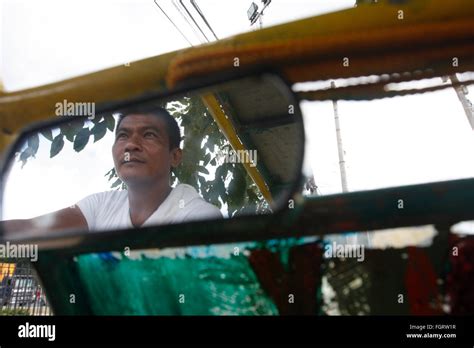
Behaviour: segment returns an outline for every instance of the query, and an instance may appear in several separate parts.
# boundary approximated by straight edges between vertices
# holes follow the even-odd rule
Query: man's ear
[[[182,159],[182,151],[180,148],[176,148],[172,150],[171,151],[171,167],[174,168],[175,168],[181,163]]]

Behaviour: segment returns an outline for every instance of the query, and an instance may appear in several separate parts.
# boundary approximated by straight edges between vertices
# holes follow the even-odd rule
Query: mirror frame
[[[208,224],[217,220],[208,219],[174,224],[168,224],[144,227],[105,231],[97,233],[86,233],[82,230],[69,231],[65,234],[61,232],[33,238],[28,237],[8,238],[10,242],[20,243],[26,241],[39,243],[39,249],[62,249],[61,245],[68,249],[83,245],[87,251],[92,246],[98,247],[102,242],[96,243],[104,240],[112,241],[139,229],[146,236],[150,233],[150,240],[157,231],[165,236],[160,246],[179,246],[209,244],[219,244],[242,239],[241,234],[245,235],[245,240],[254,240],[254,235],[243,232],[238,228],[232,233],[225,236],[214,233],[204,233],[198,237],[185,231],[191,231],[188,226],[201,223]],[[255,77],[265,77],[273,79],[282,86],[287,86],[281,92],[287,94],[288,99],[295,107],[295,121],[301,123],[301,140],[303,145],[300,152],[295,160],[297,164],[295,171],[295,178],[288,192],[286,199],[290,199],[301,190],[303,184],[302,180],[303,176],[302,170],[305,153],[305,134],[303,118],[298,98],[287,79],[282,76],[279,71],[271,67],[259,67],[250,69],[238,69],[202,78],[189,80],[163,92],[153,93],[133,98],[118,101],[101,103],[96,106],[96,115],[100,115],[158,99],[163,99],[182,95],[196,90],[234,81],[240,79]],[[33,123],[24,128],[12,144],[7,148],[6,155],[0,163],[0,219],[3,205],[5,179],[8,175],[11,161],[15,161],[15,150],[20,146],[34,133],[70,122],[70,118],[53,117],[46,120]],[[263,227],[257,220],[265,221],[265,224],[270,223],[277,217],[282,217],[289,208],[284,205],[271,213],[254,216],[242,216],[224,219],[220,222],[224,225],[236,220],[242,221],[251,218],[256,218],[253,224]],[[6,240],[4,236],[4,232],[0,224],[0,241]],[[87,116],[79,116],[74,119],[87,119]],[[158,247],[155,242],[149,247]],[[105,243],[109,246],[115,243]]]

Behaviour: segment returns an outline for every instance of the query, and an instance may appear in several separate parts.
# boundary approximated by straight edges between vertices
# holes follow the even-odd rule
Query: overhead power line
[[[187,38],[184,34],[179,28],[171,19],[161,7],[157,2],[157,0],[154,0],[154,2],[156,5],[162,12],[166,17],[178,31],[188,43],[192,46],[194,45],[187,39]]]
[[[184,19],[195,35],[198,40],[202,43],[206,42],[206,40],[202,38],[202,37],[196,29],[195,27],[190,21],[186,15],[183,11],[178,3],[178,0],[173,0],[171,1],[173,5],[179,13]]]
[[[191,3],[203,20],[204,22],[207,26],[214,36],[216,40],[220,40],[219,39],[206,19],[203,13],[200,9],[195,0],[190,0]]]
[[[183,2],[183,0],[179,0],[179,1],[181,5],[185,10],[188,15],[191,19],[195,25],[208,42],[210,42],[210,41],[198,24]]]

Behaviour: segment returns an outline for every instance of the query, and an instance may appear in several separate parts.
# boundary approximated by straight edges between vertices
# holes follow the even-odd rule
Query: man
[[[180,164],[182,157],[182,151],[179,147],[181,137],[179,127],[175,119],[164,109],[159,108],[149,112],[130,112],[120,117],[117,125],[115,139],[112,149],[113,158],[116,171],[121,180],[127,185],[127,190],[103,192],[91,195],[78,202],[75,206],[31,219],[23,220],[12,220],[3,222],[7,234],[23,231],[35,234],[46,230],[81,229],[97,230],[118,229],[212,218],[222,217],[218,208],[204,201],[191,185],[181,184],[172,189],[169,184],[171,170]]]

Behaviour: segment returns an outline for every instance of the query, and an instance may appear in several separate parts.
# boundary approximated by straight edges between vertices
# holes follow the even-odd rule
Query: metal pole
[[[345,165],[344,154],[340,127],[339,118],[338,114],[337,101],[333,99],[334,119],[335,117],[336,132],[338,149],[339,161],[340,172],[341,178],[342,192],[348,192],[347,185],[347,181]],[[331,82],[331,88],[335,88],[336,86],[334,81]]]
[[[461,85],[456,85],[458,86],[453,86],[460,101],[463,107],[468,120],[470,124],[472,129],[474,130],[474,117],[473,112],[472,105],[465,95],[467,90],[465,86]],[[452,84],[457,84],[460,82],[455,74],[449,76],[450,80],[451,80]]]
[[[341,132],[338,112],[337,101],[333,100],[334,117],[335,119],[336,131],[338,150],[341,181],[342,188],[342,192],[348,192],[344,153]],[[371,245],[371,232],[364,232],[360,231],[360,232],[354,235],[350,235],[342,236],[335,241],[347,245],[362,245],[367,247]],[[335,88],[337,86],[333,80],[331,83],[331,88]]]

